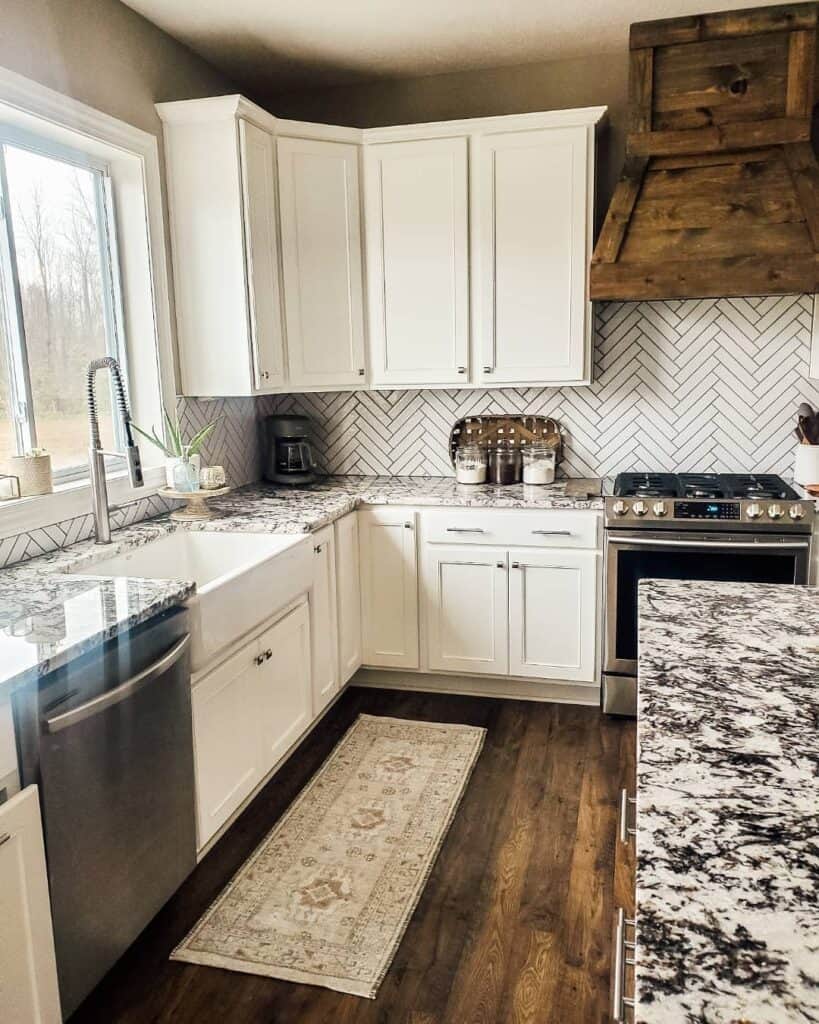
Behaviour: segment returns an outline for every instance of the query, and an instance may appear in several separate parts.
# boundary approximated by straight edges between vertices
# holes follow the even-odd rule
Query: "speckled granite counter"
[[[107,639],[186,599],[194,590],[192,582],[133,579],[110,580],[70,577],[65,572],[130,547],[141,545],[179,527],[166,516],[115,531],[112,544],[103,548],[88,540],[0,572],[0,687],[22,683],[53,669]],[[565,481],[542,487],[463,486],[448,478],[330,477],[310,487],[295,489],[260,484],[242,488],[210,503],[218,518],[184,528],[247,532],[301,533],[319,529],[364,503],[495,508],[567,508],[602,509],[602,498],[585,501],[565,496]]]
[[[638,713],[637,1021],[641,1024],[676,1024],[680,1022],[775,1024],[819,1021],[819,589],[745,584],[649,581],[640,586],[639,706]]]

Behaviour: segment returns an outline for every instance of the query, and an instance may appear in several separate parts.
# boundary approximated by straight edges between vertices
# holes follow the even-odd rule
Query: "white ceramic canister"
[[[796,450],[794,469],[794,480],[803,486],[812,485],[819,485],[819,445],[798,444]]]

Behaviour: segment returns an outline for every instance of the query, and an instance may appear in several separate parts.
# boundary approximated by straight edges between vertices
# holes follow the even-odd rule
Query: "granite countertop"
[[[177,528],[238,532],[304,533],[319,529],[365,503],[494,508],[563,508],[602,509],[602,497],[588,501],[566,497],[564,480],[544,487],[459,485],[451,478],[329,477],[307,487],[295,488],[258,484],[240,488],[210,503],[217,519],[180,526],[165,516],[114,531],[112,545],[100,546],[89,540],[0,571],[0,688],[29,682],[110,638],[187,599],[196,589],[191,581],[150,580],[133,578],[109,579],[65,575],[78,567],[92,574],[94,562],[159,537]]]
[[[819,589],[751,584],[649,581],[640,585],[638,744],[636,1019],[640,1024],[699,1022],[710,1024],[780,1024],[819,1021]]]

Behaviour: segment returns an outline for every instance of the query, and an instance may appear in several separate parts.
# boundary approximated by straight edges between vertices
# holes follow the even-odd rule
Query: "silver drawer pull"
[[[483,528],[470,528],[448,527],[445,532],[450,532],[464,534],[482,534],[486,532]]]
[[[628,805],[636,806],[636,799],[628,797],[627,788],[621,789],[620,803],[619,826],[619,838],[622,843],[627,843],[629,836],[636,836],[638,830],[628,826]]]
[[[634,1009],[635,1000],[625,996],[625,974],[626,966],[634,966],[634,960],[625,956],[625,948],[634,949],[635,943],[627,941],[625,935],[627,927],[635,927],[635,921],[626,917],[623,909],[618,907],[614,947],[613,981],[612,990],[612,1020],[616,1022],[626,1022],[626,1011]]]
[[[576,569],[576,567],[565,565],[554,565],[550,564],[547,566],[525,563],[515,562],[511,562],[511,568],[519,570],[545,568],[563,570],[571,570]]]
[[[572,532],[568,530],[535,530],[531,531],[533,535],[550,536],[573,536]]]

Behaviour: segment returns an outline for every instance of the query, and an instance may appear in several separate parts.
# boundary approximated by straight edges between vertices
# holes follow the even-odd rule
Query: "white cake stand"
[[[179,522],[191,522],[208,520],[214,518],[214,514],[207,506],[208,500],[226,495],[231,490],[230,486],[209,490],[203,489],[191,492],[185,492],[167,488],[161,488],[158,492],[163,498],[186,501],[185,507],[174,510],[170,513],[170,519]]]

